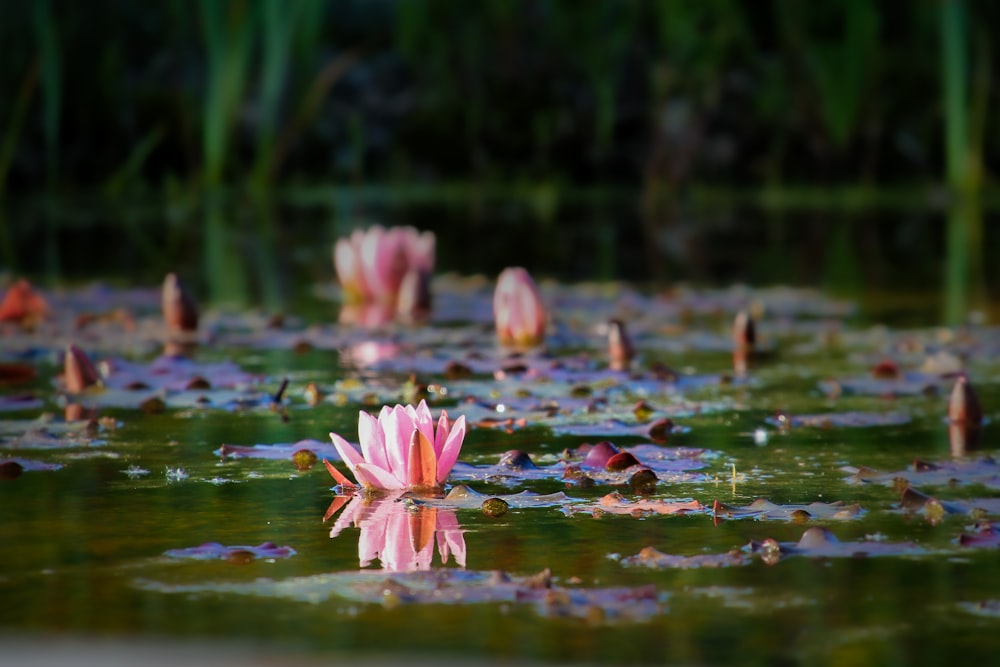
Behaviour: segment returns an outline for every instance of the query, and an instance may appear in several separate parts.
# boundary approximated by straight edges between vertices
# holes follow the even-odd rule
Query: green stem
[[[970,275],[970,258],[972,250],[969,246],[972,208],[967,205],[975,187],[969,181],[969,146],[965,38],[966,32],[963,0],[943,0],[941,6],[942,66],[942,80],[944,101],[947,183],[951,196],[946,235],[945,318],[948,325],[957,325],[964,319],[968,306],[968,291]]]

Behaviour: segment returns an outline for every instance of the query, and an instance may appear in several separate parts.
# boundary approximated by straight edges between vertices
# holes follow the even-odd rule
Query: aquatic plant
[[[28,281],[21,279],[14,283],[6,293],[0,305],[0,322],[15,322],[29,328],[49,315],[49,307],[43,296],[36,291]]]
[[[175,273],[169,273],[165,278],[162,289],[162,315],[168,331],[175,332],[191,332],[197,330],[199,316],[197,306],[193,298]]]
[[[79,393],[92,386],[99,384],[100,377],[91,360],[83,350],[74,344],[70,344],[65,351],[64,362],[64,382],[66,390],[72,394]]]
[[[337,275],[345,294],[345,301],[352,303],[379,302],[395,303],[399,295],[400,287],[408,273],[412,271],[428,276],[433,272],[435,252],[435,235],[431,232],[421,232],[410,226],[385,228],[377,224],[365,230],[357,229],[348,237],[338,239],[334,245],[333,259]]]
[[[435,430],[434,422],[426,402],[422,400],[416,407],[409,405],[384,406],[377,419],[360,410],[358,428],[361,453],[339,434],[329,433],[334,445],[359,484],[364,488],[390,490],[440,487],[447,478],[458,457],[465,436],[466,426],[464,414],[451,423],[446,412],[442,411]],[[324,461],[334,478],[341,484],[351,483],[328,462]]]
[[[538,345],[543,341],[546,327],[547,313],[537,286],[528,271],[521,267],[508,267],[501,272],[498,278],[493,303],[496,331],[500,344],[521,347],[529,347]]]
[[[627,333],[624,321],[614,319],[608,322],[608,345],[609,367],[613,370],[624,371],[628,370],[631,363],[635,356],[635,350]]]

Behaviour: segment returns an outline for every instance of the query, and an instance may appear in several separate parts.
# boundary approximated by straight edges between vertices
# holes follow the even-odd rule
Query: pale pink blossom
[[[345,300],[352,303],[376,301],[395,304],[404,276],[411,271],[416,271],[429,276],[433,270],[435,258],[435,235],[431,232],[420,232],[411,226],[385,228],[376,224],[366,230],[357,229],[350,236],[336,240],[333,256],[337,276],[345,293]]]
[[[344,529],[353,525],[360,528],[358,550],[360,567],[367,567],[377,559],[385,570],[395,572],[426,570],[431,569],[435,543],[442,564],[447,564],[452,556],[457,565],[464,568],[466,564],[466,543],[454,509],[420,506],[412,508],[397,502],[398,498],[375,498],[363,495],[356,495],[349,498],[342,496],[335,498],[325,519],[329,518],[347,502],[346,507],[331,528],[330,537],[335,539]]]
[[[504,345],[523,347],[530,347],[540,344],[544,338],[547,315],[537,286],[527,270],[521,267],[510,267],[503,270],[498,278],[493,301],[495,324],[499,342]]]
[[[331,438],[342,459],[362,487],[387,490],[398,490],[410,488],[434,488],[443,485],[458,457],[465,436],[466,424],[464,415],[451,423],[446,412],[442,411],[436,427],[427,403],[423,400],[417,405],[383,407],[377,419],[364,411],[360,411],[358,430],[361,452],[338,434],[330,433]],[[342,484],[343,476],[333,468],[330,473]]]

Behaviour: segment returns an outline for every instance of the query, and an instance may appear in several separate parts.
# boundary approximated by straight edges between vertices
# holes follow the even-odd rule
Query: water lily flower
[[[6,321],[15,322],[29,328],[47,317],[49,313],[49,307],[46,301],[31,285],[27,280],[21,279],[14,283],[6,293],[0,305],[0,321]]]
[[[356,495],[351,497],[339,496],[335,498],[323,520],[328,519],[346,504],[345,508],[330,531],[330,537],[335,538],[346,528],[353,525],[361,529],[358,550],[360,567],[367,567],[377,558],[385,570],[396,573],[431,569],[435,542],[442,564],[447,564],[452,555],[457,565],[464,568],[466,564],[466,546],[463,533],[455,509],[424,506],[409,508],[398,502],[396,498],[373,498],[369,496]]]
[[[366,230],[356,229],[349,237],[338,239],[335,244],[333,256],[336,272],[348,302],[369,302],[376,301],[395,303],[404,277],[408,272],[413,271],[429,276],[433,271],[435,251],[435,235],[431,232],[419,232],[415,228],[407,226],[386,228],[376,225]]]
[[[330,433],[331,438],[340,455],[360,485],[371,489],[398,490],[410,488],[436,488],[443,484],[457,460],[465,434],[466,426],[464,414],[451,423],[443,410],[436,427],[426,402],[422,400],[416,407],[397,405],[393,407],[384,406],[377,419],[360,410],[358,428],[361,452],[338,434]],[[325,462],[332,475],[342,486],[346,480],[333,466]]]
[[[497,334],[501,344],[522,347],[528,347],[540,344],[544,337],[547,314],[537,286],[527,270],[521,267],[508,267],[499,275],[494,295],[493,307]]]

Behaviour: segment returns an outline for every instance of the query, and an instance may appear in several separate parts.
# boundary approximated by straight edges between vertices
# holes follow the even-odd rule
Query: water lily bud
[[[76,345],[71,344],[67,347],[64,359],[64,380],[67,391],[72,394],[79,393],[90,387],[99,383],[100,377],[88,356]]]
[[[732,332],[733,344],[733,363],[735,375],[742,376],[746,374],[748,358],[756,342],[756,334],[754,321],[747,310],[742,310],[735,316]]]
[[[982,408],[977,395],[965,376],[961,375],[957,379],[950,396],[948,411],[948,419],[954,423],[964,423],[970,425],[979,425],[983,418]]]
[[[622,321],[615,319],[609,322],[608,339],[610,368],[613,370],[623,371],[628,369],[635,355],[633,346],[626,331],[625,325]]]
[[[522,347],[530,347],[538,345],[543,341],[546,327],[547,314],[537,286],[527,270],[521,267],[508,267],[499,275],[494,295],[494,313],[496,330],[499,342],[503,345]]]
[[[162,315],[168,330],[178,332],[193,332],[197,330],[199,315],[195,301],[175,273],[169,273],[165,278],[162,289]]]

